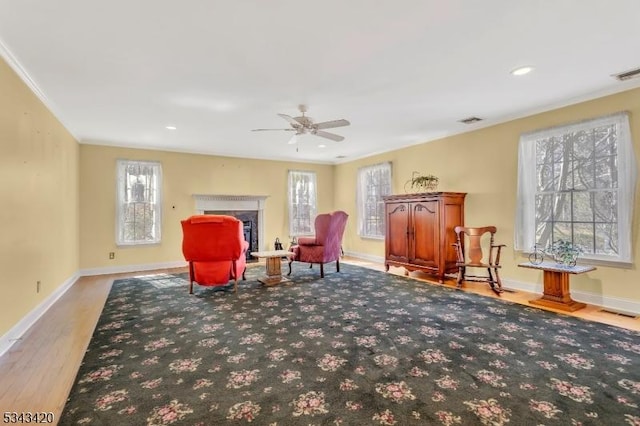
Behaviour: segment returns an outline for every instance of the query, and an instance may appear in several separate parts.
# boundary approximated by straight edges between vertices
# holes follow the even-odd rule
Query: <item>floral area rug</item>
[[[196,287],[194,295],[189,295],[186,275],[152,275],[115,281],[61,417],[60,424],[133,425],[214,425],[229,424],[292,425],[639,425],[640,417],[640,344],[639,333],[523,306],[351,265],[342,265],[340,274],[329,264],[324,279],[320,279],[318,267],[294,264],[292,282],[266,288],[255,280],[264,272],[262,267],[250,267],[237,295],[230,290]]]

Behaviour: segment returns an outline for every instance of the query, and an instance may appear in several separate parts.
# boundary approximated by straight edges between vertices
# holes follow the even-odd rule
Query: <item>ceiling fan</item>
[[[324,131],[323,129],[341,127],[350,125],[349,120],[341,119],[316,123],[315,123],[312,118],[305,115],[307,108],[305,105],[299,105],[298,108],[302,116],[294,117],[284,114],[276,114],[289,122],[291,128],[273,129],[254,129],[251,131],[295,131],[294,135],[289,142],[291,144],[296,143],[296,136],[306,134],[310,134],[332,140],[338,142],[344,140],[344,137],[336,134]]]

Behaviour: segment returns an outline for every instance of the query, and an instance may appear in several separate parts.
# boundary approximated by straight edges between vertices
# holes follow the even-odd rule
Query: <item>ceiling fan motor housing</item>
[[[309,128],[309,129],[313,127],[313,119],[304,115],[299,117],[294,117],[294,119],[300,123],[304,128]]]

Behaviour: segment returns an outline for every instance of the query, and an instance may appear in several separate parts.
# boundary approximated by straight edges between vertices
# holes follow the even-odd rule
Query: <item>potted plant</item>
[[[579,255],[582,254],[583,251],[581,247],[573,244],[569,241],[566,241],[561,239],[555,241],[552,245],[549,251],[554,257],[557,263],[566,266],[575,266]]]
[[[439,182],[439,178],[434,175],[430,174],[422,175],[418,172],[414,171],[410,180],[406,182],[405,186],[405,190],[407,193],[407,185],[414,191],[421,192],[431,192],[436,190]]]

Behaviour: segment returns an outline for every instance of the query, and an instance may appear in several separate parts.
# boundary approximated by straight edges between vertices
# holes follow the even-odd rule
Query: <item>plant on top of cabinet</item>
[[[416,192],[432,192],[436,190],[439,182],[439,178],[432,174],[421,174],[415,170],[412,174],[412,178],[406,182],[404,188],[406,193],[410,190]]]

